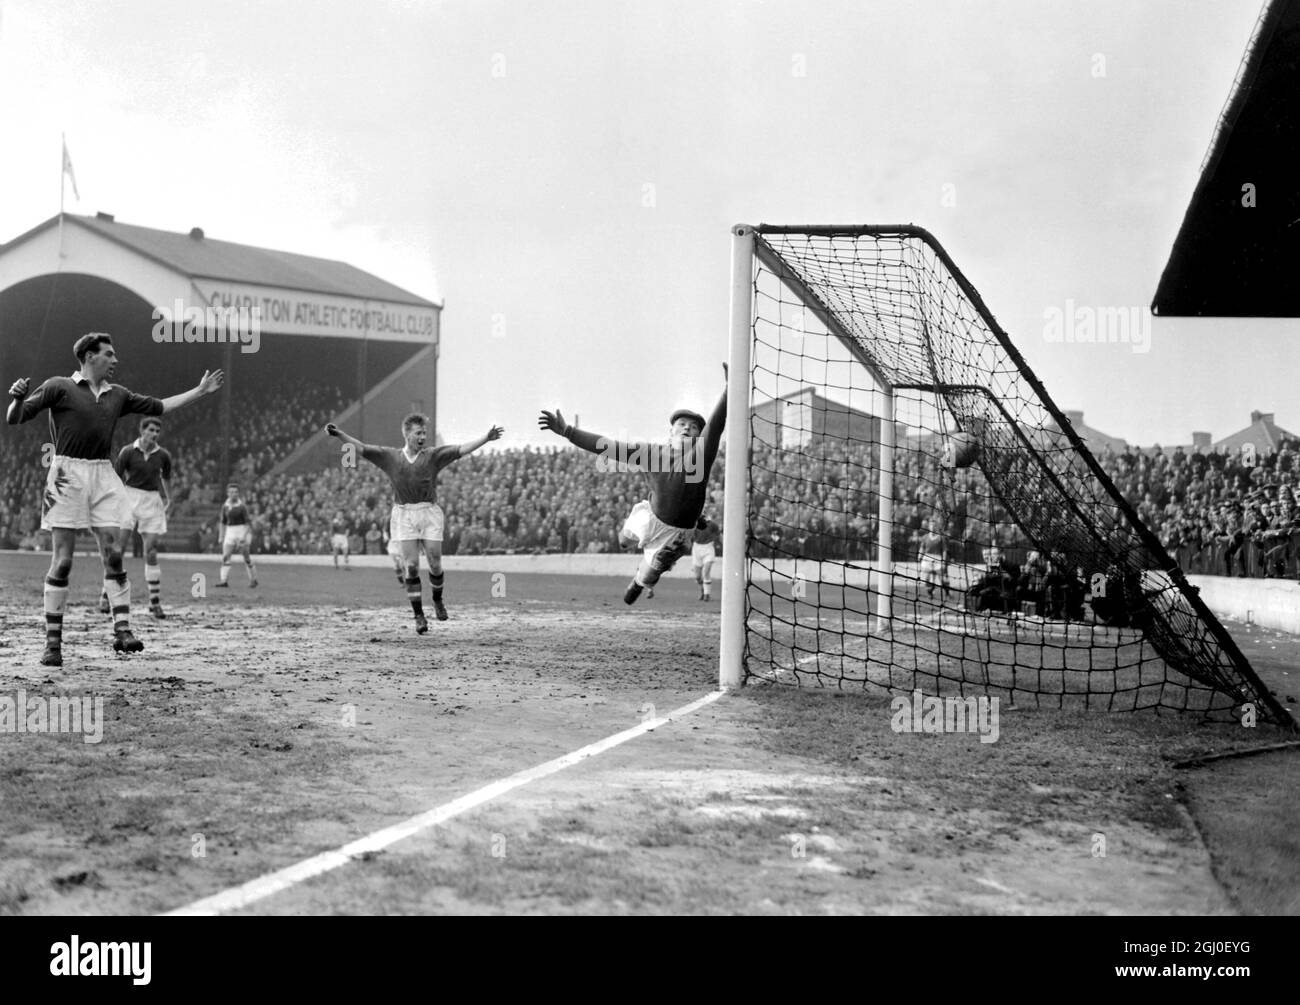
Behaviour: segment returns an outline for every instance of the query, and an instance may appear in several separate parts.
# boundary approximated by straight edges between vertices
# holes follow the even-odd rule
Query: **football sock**
[[[44,610],[47,634],[46,645],[52,648],[61,648],[63,618],[68,592],[68,579],[47,576],[45,580],[44,593]]]
[[[441,600],[443,595],[443,589],[446,575],[440,572],[435,576],[431,571],[428,576],[432,591],[432,598],[435,600]]]
[[[251,558],[245,558],[244,562],[249,581],[251,582],[255,580],[256,576],[254,564]]]
[[[152,607],[160,606],[161,578],[161,566],[145,564],[145,576],[148,590],[149,602]]]
[[[220,568],[220,583],[227,583],[230,569],[229,561],[223,558]]]
[[[126,572],[112,573],[105,577],[104,588],[109,597],[114,624],[114,632],[120,632],[129,630],[129,608],[130,586]]]
[[[409,577],[404,580],[407,596],[415,616],[423,616],[421,581],[418,576],[413,577]]]

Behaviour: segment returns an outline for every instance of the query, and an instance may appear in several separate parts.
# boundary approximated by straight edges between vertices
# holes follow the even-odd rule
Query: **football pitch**
[[[449,571],[446,597],[452,618],[417,637],[400,587],[389,569],[261,563],[257,590],[234,565],[228,590],[212,590],[217,563],[163,559],[165,622],[144,613],[140,562],[128,561],[135,601],[133,625],[147,649],[129,658],[110,653],[108,618],[98,613],[98,560],[78,556],[65,621],[65,666],[41,668],[40,584],[48,556],[0,554],[0,699],[102,698],[98,731],[0,730],[0,914],[154,914],[219,903],[222,912],[264,914],[575,914],[1296,913],[1300,908],[1295,787],[1300,778],[1293,750],[1186,770],[1174,764],[1201,753],[1286,739],[1275,729],[1199,723],[1185,716],[1026,708],[1003,712],[996,743],[970,733],[895,732],[890,697],[882,692],[753,685],[673,717],[717,689],[718,601],[698,602],[694,582],[674,576],[631,609],[621,602],[624,579]],[[1281,694],[1294,694],[1300,646],[1289,636],[1231,626],[1258,671]],[[400,837],[364,843],[408,822]]]

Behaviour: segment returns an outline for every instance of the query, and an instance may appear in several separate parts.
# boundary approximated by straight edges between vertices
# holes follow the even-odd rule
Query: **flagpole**
[[[58,257],[63,258],[63,227],[65,182],[67,162],[66,134],[61,132],[60,192],[58,234]]]

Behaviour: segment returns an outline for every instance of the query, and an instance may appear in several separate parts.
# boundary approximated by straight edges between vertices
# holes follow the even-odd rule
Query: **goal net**
[[[978,694],[1066,708],[1178,709],[1216,717],[1240,716],[1249,703],[1260,720],[1292,724],[1225,631],[1109,478],[949,257],[928,233],[916,227],[741,227],[736,227],[726,485],[748,487],[726,495],[723,580],[747,587],[724,590],[722,673],[724,686],[755,678],[776,682],[964,696]]]

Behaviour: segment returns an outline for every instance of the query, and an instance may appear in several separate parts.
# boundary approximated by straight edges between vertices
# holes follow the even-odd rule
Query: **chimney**
[[[1275,413],[1261,413],[1261,420],[1266,423],[1270,424],[1274,424],[1275,420]]]
[[[1256,410],[1250,413],[1250,423],[1253,424],[1257,423],[1262,417],[1263,413]]]
[[[196,240],[200,241],[204,239],[204,231],[199,227],[193,227],[189,233],[190,238]]]
[[[96,212],[96,218],[101,221],[110,223],[114,222],[114,215],[103,211]]]
[[[1079,427],[1083,425],[1083,410],[1066,410],[1064,414],[1066,418],[1073,427]]]
[[[1195,431],[1192,434],[1193,448],[1199,447],[1206,450],[1210,449],[1212,443],[1211,432]]]

